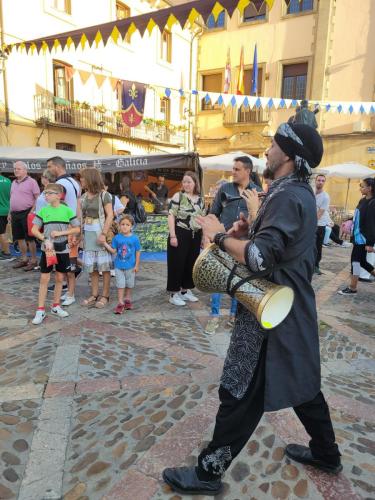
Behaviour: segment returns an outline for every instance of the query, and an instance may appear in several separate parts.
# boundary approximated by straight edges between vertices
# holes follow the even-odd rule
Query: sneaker
[[[60,299],[62,302],[66,300],[68,296],[68,295],[67,291],[66,293],[62,294],[60,298]]]
[[[12,261],[16,258],[9,253],[0,252],[0,260],[3,261]]]
[[[180,291],[179,295],[180,297],[183,301],[196,302],[199,300],[192,292],[191,290],[187,290],[186,293],[182,294]]]
[[[61,306],[69,306],[76,302],[76,300],[74,296],[69,296],[67,293],[66,295],[65,293],[63,303],[62,301]]]
[[[132,302],[129,300],[125,300],[124,305],[124,309],[127,310],[132,310],[133,308]]]
[[[37,310],[35,315],[32,321],[32,324],[37,325],[41,324],[45,318],[46,316],[46,314],[44,310]]]
[[[343,295],[353,295],[357,294],[357,290],[353,290],[349,287],[346,287],[345,289],[338,291],[338,294]]]
[[[366,283],[373,283],[375,282],[375,278],[363,278],[359,277],[358,280],[358,281]]]
[[[186,302],[183,300],[182,299],[178,293],[174,293],[176,294],[171,295],[169,299],[169,302],[174,305],[178,306],[182,306],[186,305]]]
[[[69,316],[69,313],[66,311],[62,309],[60,305],[51,308],[51,312],[52,314],[57,316],[60,318],[64,318]]]
[[[344,242],[340,245],[339,246],[339,247],[344,248],[348,248],[352,246],[351,243],[350,243],[346,241],[342,241]]]
[[[115,309],[114,310],[114,314],[122,314],[125,308],[125,304],[118,303]]]
[[[48,292],[52,292],[53,293],[55,289],[55,285],[53,284],[52,284],[48,286]],[[68,287],[67,283],[64,283],[62,287],[62,292],[65,292],[66,293],[68,289]]]
[[[217,317],[211,317],[208,321],[204,331],[207,335],[211,335],[215,334],[217,329],[219,325],[219,318]]]

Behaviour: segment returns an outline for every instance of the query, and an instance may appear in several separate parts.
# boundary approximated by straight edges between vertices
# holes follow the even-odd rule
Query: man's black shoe
[[[192,495],[203,495],[214,496],[220,493],[223,487],[223,485],[220,478],[214,481],[200,481],[196,473],[195,467],[178,467],[176,468],[168,468],[164,470],[162,475],[165,482],[175,491],[181,494]]]
[[[343,467],[340,461],[335,465],[314,458],[309,447],[304,446],[296,444],[288,444],[285,450],[285,454],[291,459],[295,461],[306,465],[310,465],[315,467],[325,472],[333,474],[337,474],[342,471]]]

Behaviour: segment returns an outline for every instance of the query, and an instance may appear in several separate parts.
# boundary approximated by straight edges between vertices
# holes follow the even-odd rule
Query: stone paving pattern
[[[109,307],[103,310],[87,309],[75,304],[69,308],[70,317],[63,321],[49,316],[41,326],[32,326],[39,274],[12,270],[11,263],[2,262],[0,270],[0,499],[40,500],[45,499],[84,500],[159,499],[180,500],[180,496],[161,481],[161,472],[165,466],[193,464],[199,451],[210,440],[218,404],[217,391],[223,361],[230,336],[227,322],[230,300],[223,297],[223,314],[217,334],[207,337],[203,330],[209,316],[209,295],[198,293],[200,301],[183,308],[170,306],[165,292],[166,264],[159,262],[142,262],[134,296],[134,310],[114,316],[115,290]],[[375,359],[375,284],[361,284],[357,297],[342,297],[335,293],[348,279],[350,249],[324,248],[323,275],[314,278],[319,312],[323,389],[329,403],[344,466],[344,472],[334,477],[291,462],[284,454],[285,443],[293,442],[308,443],[308,437],[291,409],[266,414],[251,439],[225,475],[224,490],[216,499],[311,499],[354,500],[375,498]],[[78,280],[77,298],[81,299],[88,294],[87,275]]]

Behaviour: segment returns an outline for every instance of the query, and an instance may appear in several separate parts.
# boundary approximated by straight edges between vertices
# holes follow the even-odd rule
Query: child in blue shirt
[[[131,294],[131,290],[135,284],[135,275],[139,270],[140,255],[141,245],[138,237],[132,233],[134,222],[132,215],[127,214],[122,216],[119,222],[119,232],[112,240],[111,245],[104,243],[105,248],[111,253],[116,256],[114,262],[116,282],[116,286],[118,290],[118,303],[114,311],[115,314],[122,314],[124,310],[128,310],[132,309]]]

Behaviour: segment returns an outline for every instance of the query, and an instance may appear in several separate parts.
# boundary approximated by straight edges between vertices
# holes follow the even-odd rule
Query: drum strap
[[[232,281],[237,269],[238,265],[236,264],[235,264],[230,272],[227,280],[226,291],[232,298],[235,298],[235,294],[238,289],[244,284],[249,282],[253,279],[257,279],[261,278],[270,274],[269,270],[262,272],[256,273],[256,275],[252,275],[245,278],[243,278],[236,283],[236,284],[232,286]]]

